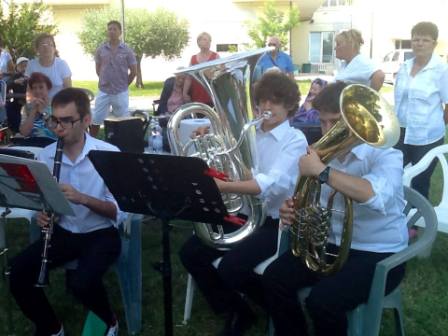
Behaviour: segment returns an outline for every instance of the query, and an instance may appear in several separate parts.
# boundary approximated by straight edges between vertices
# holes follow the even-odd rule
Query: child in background
[[[304,123],[308,124],[312,123],[319,124],[319,111],[313,108],[312,103],[313,100],[322,89],[327,85],[327,81],[323,80],[319,78],[315,78],[312,82],[307,96],[304,102],[291,120],[291,125]]]

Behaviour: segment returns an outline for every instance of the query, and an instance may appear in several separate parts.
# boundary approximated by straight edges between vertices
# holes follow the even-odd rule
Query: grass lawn
[[[448,269],[445,264],[448,253],[448,235],[439,233],[430,258],[413,260],[407,265],[407,274],[402,286],[404,295],[403,302],[405,314],[405,328],[407,336],[447,335],[448,325],[448,292],[445,287],[448,282]],[[161,275],[152,268],[152,264],[161,258],[161,229],[159,221],[144,219],[142,240],[143,258],[143,328],[141,335],[164,335],[163,295]],[[191,233],[191,226],[186,222],[182,222],[172,230],[173,291],[174,331],[175,335],[215,335],[223,323],[211,313],[201,295],[196,291],[191,322],[186,326],[181,326],[187,276],[178,259],[177,252],[181,244]],[[51,277],[51,286],[46,290],[58,315],[63,320],[67,336],[80,335],[85,314],[81,306],[65,291],[62,271],[54,271]],[[15,336],[27,336],[32,334],[32,326],[22,315],[14,303],[7,304],[8,295],[3,281],[0,281],[0,335],[7,335],[7,310],[12,313]],[[7,237],[11,256],[26,246],[28,238],[28,229],[24,223],[10,221],[7,226]],[[107,283],[112,297],[112,301],[121,322],[121,335],[127,335],[123,309],[115,272],[110,271],[107,275]],[[441,184],[441,171],[439,166],[432,179],[431,198],[433,202],[440,198]],[[259,317],[257,324],[247,335],[264,335],[266,324],[265,315],[258,309]],[[385,313],[381,334],[385,336],[394,335],[391,313]]]
[[[134,84],[131,84],[130,89],[130,96],[156,97],[160,96],[161,90],[162,92],[163,82],[144,82],[144,89],[136,88]],[[90,90],[96,94],[98,91],[98,81],[73,81],[73,86],[76,87],[85,88]]]

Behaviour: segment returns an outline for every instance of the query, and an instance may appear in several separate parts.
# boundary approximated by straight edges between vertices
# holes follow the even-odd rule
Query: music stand
[[[164,283],[165,336],[173,335],[172,318],[171,258],[170,253],[169,222],[174,218],[209,223],[213,225],[226,225],[225,218],[228,214],[222,200],[221,195],[212,177],[204,174],[209,168],[205,162],[198,158],[150,154],[142,154],[102,151],[91,151],[88,156],[119,204],[121,210],[129,212],[155,216],[162,220],[162,260],[160,267]]]
[[[3,255],[5,272],[4,271],[5,279],[8,274],[8,265],[6,241],[5,235],[6,217],[10,212],[9,208],[18,208],[34,210],[44,210],[63,215],[74,215],[73,211],[58,186],[56,181],[50,173],[48,168],[44,163],[37,161],[23,158],[0,154],[0,206],[5,208],[1,215],[0,224],[0,256]],[[10,331],[12,323],[8,322]]]

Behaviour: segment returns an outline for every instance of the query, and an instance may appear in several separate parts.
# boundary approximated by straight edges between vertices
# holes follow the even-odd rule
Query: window
[[[393,54],[393,52],[388,53],[385,57],[384,56],[383,62],[390,62]]]
[[[328,7],[345,6],[349,6],[352,4],[352,0],[325,0],[322,5],[324,7]]]
[[[310,46],[309,50],[310,50],[309,58],[311,63],[332,63],[334,54],[334,32],[311,32],[309,38]]]
[[[411,47],[411,40],[395,40],[395,49],[410,49]]]
[[[392,58],[392,61],[397,62],[395,61],[399,61],[399,57],[400,53],[399,52],[395,52]]]
[[[217,52],[237,52],[238,50],[238,44],[217,44],[216,48]]]

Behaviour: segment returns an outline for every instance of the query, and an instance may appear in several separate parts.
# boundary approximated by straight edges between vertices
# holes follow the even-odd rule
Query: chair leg
[[[189,273],[188,276],[187,285],[185,301],[184,314],[183,324],[186,325],[190,319],[191,317],[191,313],[193,300],[194,296],[195,284],[193,279],[191,275]]]
[[[267,336],[274,336],[275,334],[275,330],[272,318],[268,316],[268,325]]]
[[[403,314],[401,304],[400,306],[394,309],[395,325],[395,335],[401,336],[405,336],[404,327]]]
[[[128,334],[133,335],[139,333],[141,329],[142,319],[142,282],[141,259],[141,222],[142,216],[135,215],[131,215],[130,224],[131,225],[130,236],[123,234],[121,238],[122,242],[122,251],[116,265],[116,271],[118,275],[125,311],[126,320],[128,328]]]

